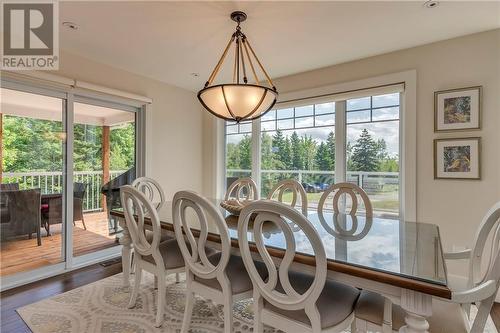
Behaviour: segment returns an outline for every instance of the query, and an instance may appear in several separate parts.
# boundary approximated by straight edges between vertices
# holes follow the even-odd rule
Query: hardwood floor
[[[21,307],[41,300],[82,286],[99,280],[116,274],[122,271],[120,261],[109,266],[105,267],[100,264],[96,264],[85,268],[70,272],[13,289],[5,291],[0,294],[0,304],[1,311],[0,320],[1,324],[0,328],[0,332],[12,332],[18,333],[31,332],[27,326],[15,310]]]
[[[2,241],[0,252],[0,276],[10,275],[11,274],[61,262],[62,241],[61,224],[51,226],[51,236],[46,237],[45,229],[42,229],[42,246],[37,246],[36,237],[29,239],[22,237],[7,241]],[[82,223],[77,221],[73,231],[74,249],[74,255],[78,256],[117,245],[115,236],[109,236],[107,216],[107,213],[99,212],[97,213],[89,213],[84,215],[87,230],[84,230]]]
[[[0,308],[1,312],[0,319],[0,332],[6,332],[27,333],[31,332],[27,326],[15,310],[21,307],[41,300],[79,287],[122,272],[121,263],[119,261],[108,266],[97,264],[50,278],[39,281],[0,293]],[[491,312],[491,315],[498,331],[500,332],[500,303],[495,303]]]

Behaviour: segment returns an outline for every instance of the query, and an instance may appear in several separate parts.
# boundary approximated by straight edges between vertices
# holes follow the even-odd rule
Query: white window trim
[[[331,99],[333,95],[338,95],[336,99],[352,98],[359,90],[365,94],[382,89],[386,86],[391,86],[397,84],[404,84],[404,90],[400,97],[400,133],[404,133],[400,139],[401,164],[400,197],[400,219],[407,221],[417,221],[417,200],[416,163],[417,159],[416,150],[416,91],[417,75],[416,70],[408,70],[364,79],[293,92],[284,93],[280,94],[277,106],[286,106],[291,100],[295,104],[300,100],[321,99],[325,97]],[[216,141],[218,149],[215,164],[218,168],[216,174],[217,183],[215,193],[216,197],[221,197],[225,190],[225,154],[224,121],[216,121]],[[256,168],[256,164],[260,164],[260,129],[255,126],[257,122],[260,126],[260,120],[256,120],[252,128],[252,137],[257,136],[252,141],[252,158],[259,163],[252,163],[252,176],[260,182],[259,172]],[[340,128],[336,126],[336,151],[338,152],[345,147],[345,128]],[[337,166],[336,181],[343,181],[344,170],[337,169],[344,167],[345,163],[341,163],[342,166]],[[339,117],[344,117],[344,112],[336,112],[336,124],[346,123]],[[336,156],[345,156],[343,152]]]

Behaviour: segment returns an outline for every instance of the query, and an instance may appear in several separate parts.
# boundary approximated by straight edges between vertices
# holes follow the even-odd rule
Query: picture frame
[[[434,92],[434,131],[437,132],[467,130],[477,130],[481,128],[482,91],[482,86],[469,87]]]
[[[462,179],[477,180],[481,179],[481,137],[465,137],[463,138],[446,138],[434,140],[434,179]]]

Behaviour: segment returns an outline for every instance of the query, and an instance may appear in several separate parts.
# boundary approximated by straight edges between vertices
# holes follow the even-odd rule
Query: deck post
[[[102,180],[104,184],[110,181],[110,126],[102,126],[102,162],[103,178]],[[101,195],[101,206],[103,207],[103,211],[107,211],[106,199],[106,195]]]

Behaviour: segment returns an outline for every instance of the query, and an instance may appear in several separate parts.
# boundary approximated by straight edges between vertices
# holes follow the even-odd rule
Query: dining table
[[[376,217],[368,218],[362,215],[350,215],[326,210],[321,213],[311,207],[306,216],[317,231],[324,246],[327,257],[328,278],[356,287],[381,294],[395,304],[399,304],[406,313],[405,324],[399,332],[428,332],[429,326],[427,319],[432,315],[432,298],[451,299],[451,290],[448,285],[446,268],[438,225],[407,221],[394,217]],[[296,253],[291,269],[314,273],[315,260],[312,247],[302,230],[293,227],[296,245]],[[277,263],[283,258],[286,248],[286,241],[281,229],[270,221],[263,228],[264,243],[269,253]],[[123,284],[129,285],[132,245],[122,209],[114,209],[109,213],[117,219],[124,232],[119,242],[122,246]],[[238,233],[238,217],[224,210],[220,205],[222,200],[210,199],[221,210],[226,221],[231,239],[232,253],[239,254]],[[174,235],[172,216],[172,202],[166,202],[158,212],[162,231]],[[217,247],[221,240],[218,229],[209,219],[208,245]],[[188,219],[190,228],[195,236],[199,231],[199,224],[193,213],[192,218]],[[249,232],[250,249],[257,254],[257,249],[252,242],[252,234]],[[151,223],[146,216],[145,223]]]

